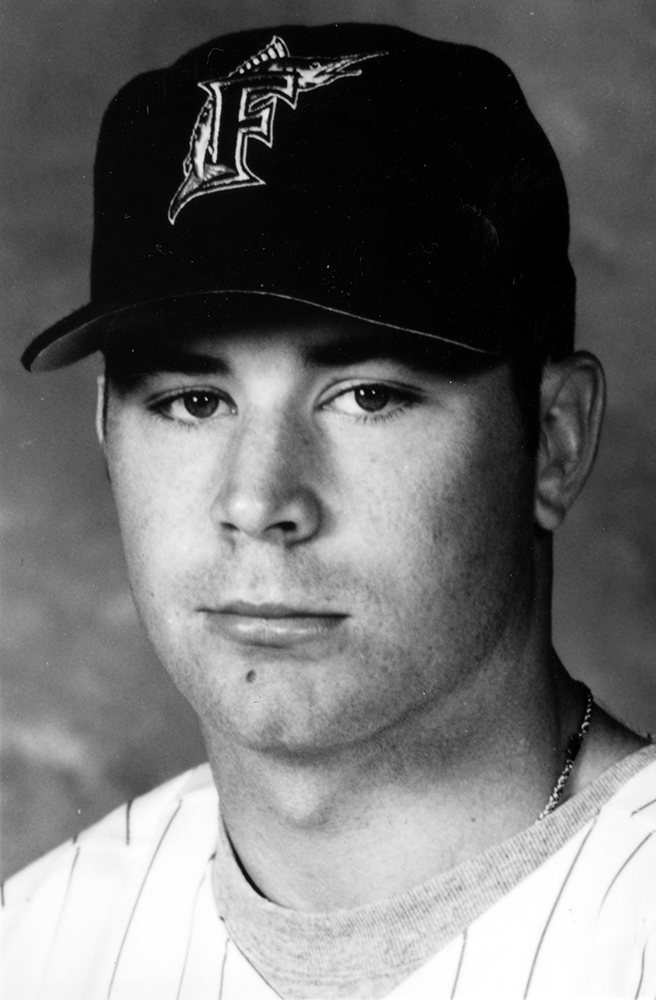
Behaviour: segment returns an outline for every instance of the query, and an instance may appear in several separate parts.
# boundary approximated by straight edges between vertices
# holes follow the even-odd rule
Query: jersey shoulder
[[[203,764],[169,780],[147,793],[116,808],[106,816],[68,841],[60,845],[12,876],[2,885],[1,902],[6,915],[26,905],[43,889],[55,881],[70,877],[72,867],[82,854],[95,857],[96,863],[117,864],[117,873],[122,869],[124,877],[129,877],[130,868],[138,866],[143,854],[148,852],[174,814],[185,807],[185,812],[198,814],[199,809],[209,815],[218,816],[218,800],[208,764]]]
[[[209,874],[218,834],[218,799],[207,765],[165,783],[146,795],[124,805],[9,880],[5,886],[2,929],[4,995],[27,1000],[55,997],[77,1000],[103,996],[173,996],[188,963],[192,928],[198,927],[197,937],[222,940],[219,918],[213,903]]]

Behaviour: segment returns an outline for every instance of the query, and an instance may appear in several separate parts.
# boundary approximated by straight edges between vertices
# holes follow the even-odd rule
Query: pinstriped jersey
[[[8,1000],[206,1000],[271,1000],[275,997],[389,997],[395,1000],[430,997],[654,997],[656,993],[656,748],[650,747],[620,762],[543,821],[446,874],[391,901],[335,914],[299,914],[263,900],[242,876],[221,832],[218,799],[206,764],[120,809],[10,880],[4,889],[3,996]]]

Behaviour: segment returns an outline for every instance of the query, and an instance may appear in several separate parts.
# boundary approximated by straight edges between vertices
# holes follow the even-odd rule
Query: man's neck
[[[221,797],[223,819],[241,865],[256,888],[269,899],[291,908],[322,911],[361,905],[395,895],[442,872],[529,826],[537,817],[548,798],[563,761],[567,738],[575,729],[582,710],[580,689],[565,675],[555,676],[544,664],[538,669],[518,671],[513,687],[511,671],[498,691],[472,692],[459,716],[446,719],[437,709],[399,730],[383,732],[365,745],[311,757],[273,756],[216,746],[208,739],[214,774]],[[477,706],[476,713],[466,711],[467,702]],[[525,691],[518,690],[523,676]]]

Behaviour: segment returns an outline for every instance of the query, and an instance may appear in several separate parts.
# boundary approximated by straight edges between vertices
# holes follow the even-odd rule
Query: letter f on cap
[[[208,95],[193,127],[189,151],[183,165],[184,180],[169,205],[168,218],[172,225],[180,210],[190,201],[199,196],[238,187],[259,186],[267,183],[250,169],[247,162],[248,140],[254,137],[271,148],[273,144],[273,127],[278,98],[286,102],[292,109],[296,109],[299,93],[315,90],[347,77],[360,76],[363,70],[354,67],[360,62],[388,54],[383,52],[350,55],[331,59],[291,56],[288,47],[282,38],[274,35],[269,44],[224,77],[198,84]]]

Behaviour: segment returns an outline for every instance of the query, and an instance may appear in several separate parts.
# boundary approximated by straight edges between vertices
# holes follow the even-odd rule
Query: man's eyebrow
[[[222,357],[196,352],[160,349],[149,351],[142,351],[111,354],[107,356],[108,371],[114,376],[128,381],[134,389],[149,377],[158,373],[169,373],[194,375],[229,374],[231,370],[229,363]]]
[[[390,362],[398,364],[419,376],[429,376],[448,381],[465,381],[502,364],[504,359],[501,355],[479,353],[436,337],[382,331],[370,336],[353,336],[348,333],[336,339],[308,346],[305,352],[305,362],[308,366],[315,365],[319,367],[345,367],[371,361]]]
[[[304,353],[305,364],[309,367],[343,367],[376,361],[387,361],[399,364],[418,374],[430,374],[448,378],[477,371],[477,359],[470,351],[454,350],[439,341],[414,335],[410,337],[384,336],[373,337],[346,337],[325,343],[309,346]]]
[[[189,374],[228,374],[231,369],[229,364],[224,358],[214,355],[209,355],[198,352],[180,351],[159,351],[143,358],[151,372],[167,372]]]
[[[384,359],[395,360],[404,360],[404,351],[399,347],[394,348],[393,344],[387,339],[376,340],[372,338],[345,338],[327,343],[309,346],[304,353],[304,359],[307,366],[328,367],[344,367],[365,362]]]

